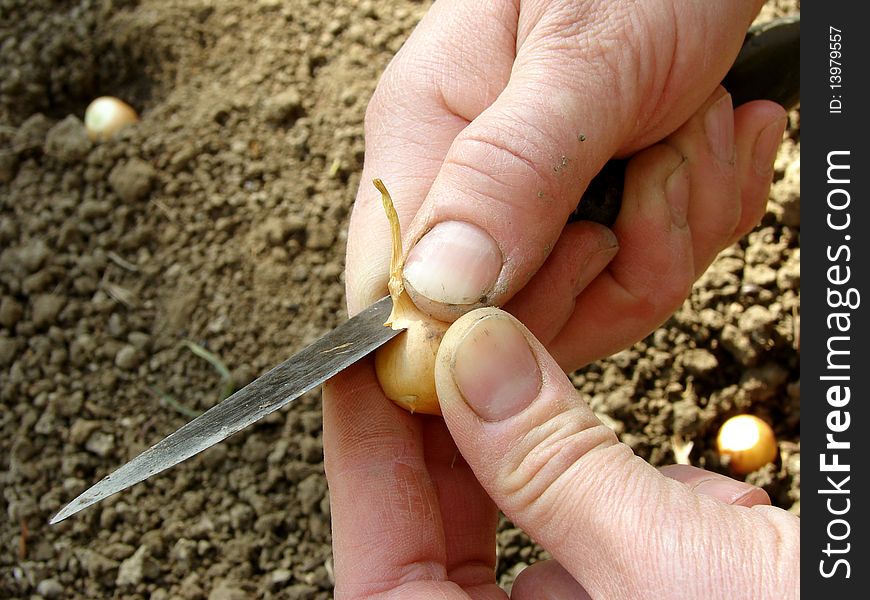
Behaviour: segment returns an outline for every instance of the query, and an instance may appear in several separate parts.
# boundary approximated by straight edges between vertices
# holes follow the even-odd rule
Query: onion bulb
[[[404,288],[402,272],[404,261],[399,220],[389,193],[380,179],[374,179],[374,185],[381,192],[384,208],[391,227],[392,249],[390,272],[388,287],[393,303],[392,311],[385,325],[397,329],[406,329],[375,352],[375,367],[378,380],[386,396],[394,402],[412,413],[441,415],[436,391],[434,374],[437,351],[449,323],[436,320],[420,311],[413,302]]]
[[[92,101],[85,111],[84,121],[88,137],[93,141],[104,141],[113,137],[119,130],[128,125],[138,122],[138,115],[132,107],[118,98],[107,96],[103,96]]]
[[[751,415],[743,414],[728,419],[720,428],[717,438],[717,446],[720,457],[726,459],[730,468],[734,473],[743,475],[757,470],[776,459],[777,453],[777,445],[774,433],[769,425],[758,417]]]

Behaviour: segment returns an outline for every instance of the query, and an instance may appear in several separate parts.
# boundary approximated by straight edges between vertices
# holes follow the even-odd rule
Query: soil
[[[19,598],[329,598],[333,583],[327,486],[323,474],[319,393],[315,392],[148,484],[134,487],[54,527],[47,519],[89,485],[219,400],[223,383],[213,367],[181,343],[187,339],[221,358],[239,387],[345,319],[343,272],[346,227],[363,163],[363,111],[383,69],[429,6],[412,0],[306,1],[258,0],[0,0],[0,448],[3,516],[0,526],[0,597]],[[713,448],[717,429],[732,414],[751,411],[772,423],[780,442],[778,461],[746,478],[767,490],[774,504],[799,513],[800,122],[794,110],[778,162],[768,210],[759,228],[716,260],[675,316],[639,344],[573,375],[574,382],[595,409],[639,455],[660,466],[687,452],[692,464],[726,473]],[[80,123],[89,100],[108,93],[136,106],[143,120],[107,143],[91,144]],[[506,519],[500,527],[500,581],[508,587],[518,571],[546,554]],[[764,18],[800,8],[794,1],[768,4]]]

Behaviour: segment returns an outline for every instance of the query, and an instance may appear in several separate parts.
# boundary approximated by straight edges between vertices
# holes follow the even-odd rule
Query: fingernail
[[[753,161],[754,167],[758,175],[764,176],[768,175],[773,171],[775,158],[782,139],[788,119],[785,115],[768,124],[759,134],[755,142],[753,150]]]
[[[668,178],[665,183],[665,196],[669,206],[672,223],[679,228],[683,228],[687,226],[687,216],[690,193],[690,185],[687,161],[684,159],[681,163]]]
[[[731,162],[734,156],[734,127],[732,102],[730,94],[726,94],[709,108],[705,116],[705,130],[710,148],[715,157],[722,161]]]
[[[741,504],[742,500],[751,495],[758,493],[763,493],[763,490],[747,483],[723,477],[716,477],[702,480],[693,487],[693,490],[698,493],[714,497],[728,504]]]
[[[481,319],[466,332],[454,355],[454,380],[467,403],[476,414],[486,421],[500,421],[517,414],[530,405],[539,393],[542,383],[541,371],[525,337],[515,324],[507,317],[491,315]]]
[[[447,221],[436,225],[420,239],[408,255],[404,268],[404,279],[417,293],[433,301],[448,304],[467,304],[479,302],[494,285],[502,267],[502,256],[497,244],[486,232],[474,225],[459,221]]]

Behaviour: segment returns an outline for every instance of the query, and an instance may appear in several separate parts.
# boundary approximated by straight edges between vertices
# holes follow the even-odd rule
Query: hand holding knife
[[[401,333],[383,325],[393,306],[388,296],[382,299],[262,376],[130,461],[83,493],[52,518],[51,523],[56,523],[103,499],[167,469],[218,443],[299,397]],[[799,89],[799,18],[778,21],[757,30],[750,30],[741,53],[724,82],[734,98],[734,105],[753,99],[770,99],[788,106],[796,102]],[[616,175],[607,169],[589,187],[572,219],[591,219],[610,225],[618,212],[622,178],[619,162],[614,162]],[[590,212],[590,206],[599,208]]]

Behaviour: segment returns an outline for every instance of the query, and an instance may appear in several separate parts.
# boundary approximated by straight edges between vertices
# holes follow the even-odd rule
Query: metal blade
[[[383,326],[393,306],[390,297],[385,297],[316,341],[231,396],[171,434],[100,481],[75,499],[50,520],[51,524],[59,522],[93,504],[171,467],[207,449],[282,407],[323,382],[402,332]]]

